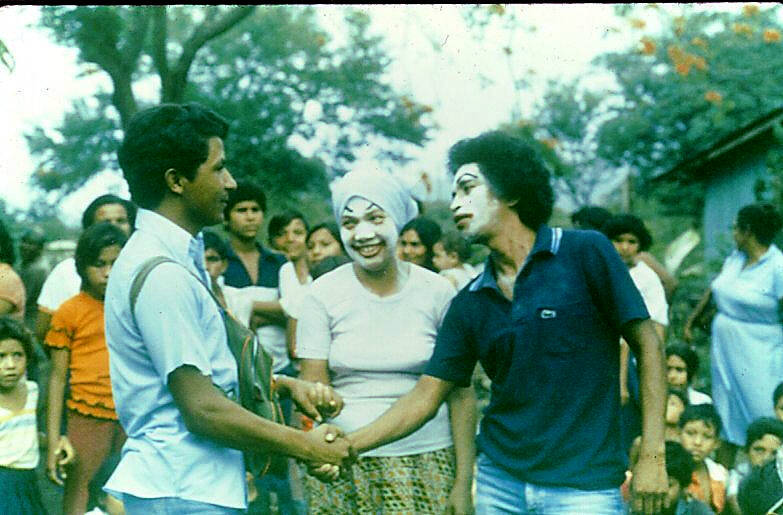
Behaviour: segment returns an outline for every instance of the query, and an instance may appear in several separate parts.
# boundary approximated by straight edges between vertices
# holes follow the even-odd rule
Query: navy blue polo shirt
[[[608,238],[595,231],[564,230],[541,225],[533,247],[515,282],[512,302],[505,298],[497,285],[491,259],[487,261],[485,271],[455,297],[445,317],[426,374],[467,387],[478,359],[492,381],[491,398],[481,423],[477,446],[497,465],[525,482],[546,486],[559,486],[590,490],[613,488],[623,483],[627,460],[620,433],[619,344],[621,327],[629,321],[649,318],[645,305],[624,264]]]
[[[286,261],[286,257],[282,254],[272,252],[264,248],[260,243],[256,242],[256,245],[260,253],[258,265],[258,282],[253,284],[247,271],[242,262],[230,246],[227,256],[228,265],[226,270],[223,275],[226,285],[237,288],[241,288],[251,286],[255,286],[278,289],[279,285],[279,270]]]

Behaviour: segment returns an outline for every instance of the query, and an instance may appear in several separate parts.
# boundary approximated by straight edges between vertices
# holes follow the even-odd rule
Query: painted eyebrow
[[[458,180],[457,178],[457,184],[462,184],[468,181],[478,179],[478,176],[469,172],[464,173]]]

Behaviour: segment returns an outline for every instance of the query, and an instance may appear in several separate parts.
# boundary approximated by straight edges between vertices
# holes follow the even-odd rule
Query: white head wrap
[[[332,202],[333,210],[338,226],[345,207],[350,200],[355,197],[361,197],[378,205],[392,218],[399,232],[406,223],[417,216],[418,208],[409,191],[399,180],[389,173],[374,169],[352,171],[334,182],[332,186]]]

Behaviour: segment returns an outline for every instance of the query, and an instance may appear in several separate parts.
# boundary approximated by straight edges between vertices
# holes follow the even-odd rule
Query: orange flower
[[[646,26],[646,22],[643,20],[636,18],[630,20],[631,25],[633,28],[640,29],[644,28]]]
[[[758,13],[759,11],[759,6],[755,4],[747,4],[743,6],[743,11],[744,15],[748,16],[752,16]]]
[[[704,96],[705,100],[709,102],[717,105],[721,103],[724,97],[718,92],[714,90],[711,90],[706,92]]]
[[[689,57],[689,62],[698,69],[703,71],[708,68],[706,61],[703,57],[697,56],[690,54]]]
[[[748,36],[752,35],[753,29],[749,24],[745,23],[736,23],[732,25],[732,29],[735,33]]]
[[[421,107],[421,111],[424,113],[431,113],[433,110],[434,109],[430,106],[428,105],[424,105]]]
[[[559,142],[556,138],[546,138],[539,141],[548,148],[553,150],[558,146]]]
[[[493,4],[488,7],[490,14],[503,15],[505,12],[505,8],[503,5],[499,4]]]
[[[649,38],[645,37],[641,39],[642,46],[641,53],[648,55],[654,55],[656,51],[656,44]]]
[[[763,33],[763,38],[764,42],[769,43],[775,43],[781,41],[781,34],[778,30],[774,29],[765,29]]]
[[[685,18],[682,16],[678,16],[680,17],[677,17],[673,20],[674,24],[674,31],[677,36],[681,36],[683,34],[685,27]]]
[[[675,69],[677,73],[683,76],[687,76],[690,72],[691,64],[690,64],[686,62],[681,62],[676,64]]]
[[[702,48],[706,49],[708,46],[707,42],[703,39],[699,37],[694,37],[691,42],[694,46],[698,46]]]
[[[326,38],[322,35],[318,34],[315,38],[316,45],[320,47],[326,44]]]
[[[684,61],[685,56],[685,52],[679,47],[674,45],[670,45],[667,49],[667,53],[669,57],[675,64]]]

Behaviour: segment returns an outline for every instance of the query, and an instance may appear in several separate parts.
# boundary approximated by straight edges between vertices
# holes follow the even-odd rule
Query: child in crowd
[[[476,269],[466,261],[471,257],[471,251],[470,246],[466,239],[456,231],[450,231],[443,234],[433,247],[433,264],[440,274],[451,282],[458,291],[464,288],[477,274]]]
[[[82,282],[80,292],[63,303],[54,314],[45,342],[51,350],[52,367],[49,386],[49,401],[47,409],[47,433],[48,439],[47,472],[50,479],[59,485],[65,484],[63,510],[65,514],[83,514],[87,508],[90,482],[103,463],[111,454],[119,452],[126,437],[117,419],[112,393],[109,372],[109,357],[104,332],[104,297],[110,270],[127,238],[125,232],[108,222],[102,222],[89,227],[79,239],[75,253],[75,265]],[[70,443],[76,451],[76,457],[61,478],[58,465],[63,446]],[[66,403],[67,437],[61,437],[66,386],[70,387]]]
[[[783,456],[779,450],[774,459],[762,466],[753,468],[748,476],[740,483],[738,495],[738,502],[742,515],[755,515],[778,514],[783,513],[783,482],[779,471],[783,469]]]
[[[727,489],[727,498],[729,506],[737,513],[741,513],[737,499],[740,482],[747,477],[753,468],[758,468],[773,460],[776,452],[780,447],[783,440],[783,422],[770,417],[761,417],[748,425],[745,450],[747,454],[748,460],[738,464],[730,471]]]
[[[710,404],[704,404],[693,406],[688,406],[680,417],[681,439],[682,446],[692,455],[696,464],[692,477],[692,481],[687,490],[689,494],[713,508],[717,513],[721,512],[725,505],[728,472],[726,468],[714,461],[710,456],[719,446],[720,442],[719,435],[721,428],[721,419],[714,407]]]
[[[710,396],[696,390],[691,386],[695,376],[699,368],[699,358],[695,351],[685,344],[681,343],[672,343],[666,349],[667,381],[670,387],[681,389],[687,393],[688,399],[688,403],[692,405],[705,404],[712,404],[712,400]]]
[[[335,223],[331,222],[324,222],[314,226],[309,230],[306,241],[307,247],[307,260],[310,267],[313,267],[327,257],[344,255],[344,250],[338,229]]]
[[[773,406],[775,417],[779,420],[783,421],[783,381],[777,385],[773,393]]]
[[[662,515],[708,515],[714,513],[709,507],[700,501],[687,497],[686,490],[691,482],[692,475],[696,465],[690,453],[684,449],[680,443],[673,441],[667,441],[665,451],[666,469],[669,485],[667,496],[668,507],[662,511]]]
[[[687,407],[690,405],[684,392],[670,387],[668,391],[667,406],[665,414],[665,440],[672,441],[681,442],[681,432],[679,424],[682,415]]]
[[[26,380],[27,369],[34,357],[32,337],[19,322],[4,315],[0,320],[0,513],[7,514],[32,515],[45,514],[36,477],[36,470],[39,460],[39,441],[36,416],[36,406],[38,399],[37,383]],[[73,450],[68,446],[63,446],[64,453],[57,466],[65,466],[73,457]]]

